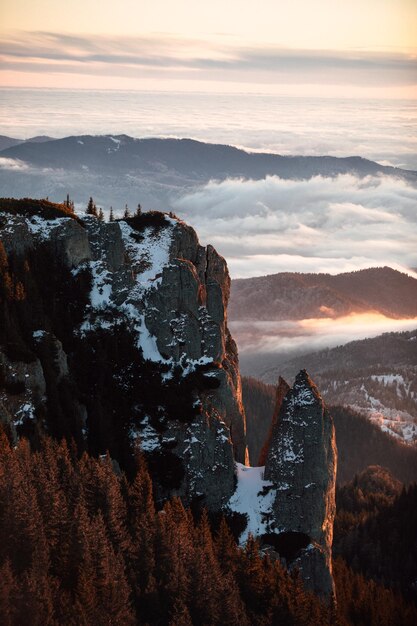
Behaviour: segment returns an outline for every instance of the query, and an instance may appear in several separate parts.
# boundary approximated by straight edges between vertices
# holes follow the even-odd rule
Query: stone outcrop
[[[0,346],[0,417],[15,435],[40,421],[55,426],[55,415],[70,436],[73,428],[80,443],[102,454],[116,440],[114,459],[122,465],[137,441],[147,457],[154,480],[156,497],[161,501],[179,495],[187,505],[197,501],[212,511],[229,510],[248,515],[248,531],[258,535],[290,568],[299,567],[308,586],[324,596],[332,594],[331,555],[336,459],[333,423],[316,388],[305,371],[299,374],[292,390],[282,379],[278,385],[275,412],[265,451],[265,467],[249,468],[237,349],[226,324],[230,282],[226,262],[211,246],[201,247],[194,229],[172,216],[154,213],[107,224],[89,215],[80,220],[66,216],[47,220],[39,216],[0,214],[0,234],[7,254],[24,256],[29,250],[31,262],[39,254],[55,255],[65,280],[57,286],[67,307],[76,293],[76,313],[65,318],[66,310],[58,307],[59,318],[47,315],[57,305],[55,289],[49,289],[49,302],[37,302],[45,328],[31,327],[26,316],[25,334],[21,336],[30,363],[12,362],[5,347]],[[45,277],[36,275],[29,293],[37,293]],[[89,356],[102,351],[101,360]],[[106,413],[103,397],[111,406]],[[124,422],[118,426],[122,409]]]
[[[26,422],[32,423],[35,419],[35,409],[44,403],[46,388],[46,384],[40,360],[37,359],[29,363],[19,361],[17,362],[12,361],[0,349],[0,422],[9,428],[13,438],[16,440],[16,427]]]
[[[129,327],[133,340],[143,351],[144,358],[168,370],[167,377],[180,366],[184,377],[201,370],[205,383],[194,391],[194,404],[200,408],[192,422],[168,418],[164,433],[156,432],[149,423],[136,423],[130,437],[141,440],[145,452],[162,453],[166,450],[182,460],[185,471],[181,484],[166,495],[179,495],[188,503],[197,498],[204,498],[204,504],[211,509],[220,509],[230,497],[235,488],[234,461],[247,462],[246,431],[236,344],[227,329],[227,307],[230,291],[230,280],[225,260],[210,246],[201,246],[194,230],[179,219],[156,214],[154,222],[145,215],[144,226],[138,221],[103,222],[91,216],[84,216],[82,221],[66,217],[45,220],[39,215],[29,216],[4,214],[0,217],[4,223],[0,232],[7,254],[23,254],[40,246],[49,250],[76,276],[81,272],[89,272],[92,280],[89,305],[85,308],[84,322],[72,332],[89,342],[89,334],[122,323]],[[42,372],[42,355],[54,366],[46,378],[56,387],[63,376],[71,378],[71,358],[66,355],[59,339],[43,329],[39,329],[31,347],[41,358],[36,362]],[[88,433],[88,418],[85,407],[74,401],[75,410]]]
[[[203,413],[216,415],[230,430],[236,461],[244,463],[247,459],[246,434],[244,411],[241,399],[241,386],[238,361],[237,348],[227,327],[227,308],[230,292],[230,278],[225,260],[210,245],[205,248],[200,245],[195,231],[181,221],[174,226],[169,254],[169,265],[164,267],[160,285],[148,294],[145,321],[148,329],[155,336],[160,353],[167,358],[180,359],[182,354],[194,360],[210,359],[215,367],[211,374],[219,382],[216,390],[203,395]]]
[[[275,494],[271,508],[270,529],[271,533],[265,540],[275,546],[285,546],[295,546],[287,554],[287,565],[299,568],[307,587],[328,598],[334,591],[331,562],[333,523],[335,512],[335,484],[337,455],[333,421],[316,387],[304,369],[297,375],[293,388],[289,390],[282,402],[278,418],[274,427],[265,465],[265,479],[272,482]]]

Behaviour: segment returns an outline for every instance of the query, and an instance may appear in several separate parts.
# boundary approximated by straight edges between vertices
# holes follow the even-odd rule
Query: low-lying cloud
[[[395,320],[378,313],[365,313],[346,316],[335,319],[325,318],[309,319],[294,321],[289,320],[283,321],[248,322],[238,321],[229,323],[232,333],[238,344],[240,355],[248,357],[252,355],[273,354],[276,360],[282,360],[282,356],[290,357],[301,352],[304,353],[344,344],[350,341],[374,337],[385,332],[396,332],[416,329],[417,325],[417,318],[411,319]]]
[[[327,348],[333,348],[353,341],[375,337],[385,332],[397,332],[413,330],[417,328],[417,318],[411,319],[395,320],[376,313],[354,314],[336,319],[322,318],[293,321],[249,322],[229,322],[229,326],[238,346],[239,351],[240,369],[243,375],[258,376],[270,368],[274,368],[292,358]]]
[[[29,169],[28,165],[24,162],[18,159],[0,157],[0,169],[4,170],[15,171],[26,171]]]
[[[227,180],[223,182],[211,182],[202,188],[177,200],[174,206],[175,211],[194,226],[205,243],[212,243],[227,260],[232,277],[246,277],[288,271],[336,273],[386,265],[399,269],[417,267],[417,188],[410,183],[396,177],[372,176],[361,178],[351,175],[341,175],[335,178],[318,176],[308,180],[284,180],[274,176],[259,181],[245,180]]]

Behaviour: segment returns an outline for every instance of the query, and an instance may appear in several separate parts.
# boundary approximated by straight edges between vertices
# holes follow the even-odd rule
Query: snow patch
[[[405,384],[405,382],[403,376],[399,374],[390,374],[388,375],[372,375],[371,378],[372,380],[384,383],[385,385],[389,384],[390,385],[394,384],[394,382],[401,384]]]
[[[237,485],[235,492],[229,501],[228,506],[232,511],[246,515],[248,519],[248,523],[246,528],[240,536],[240,544],[244,544],[247,540],[250,533],[256,537],[268,533],[268,524],[267,519],[272,511],[272,506],[275,496],[274,490],[269,490],[264,496],[262,493],[265,487],[272,487],[273,483],[264,480],[264,466],[258,467],[248,467],[240,463],[236,463]]]
[[[89,266],[91,270],[92,278],[92,286],[90,294],[90,300],[93,308],[99,308],[108,306],[110,302],[112,289],[110,272],[103,265],[101,260],[89,262]]]
[[[156,449],[160,447],[160,443],[159,436],[156,430],[150,425],[148,416],[142,420],[141,425],[142,427],[140,431],[132,428],[130,432],[130,437],[133,441],[139,439],[139,444],[142,451],[147,452],[151,452]]]
[[[172,241],[173,225],[166,226],[157,233],[150,227],[146,228],[143,233],[138,233],[123,220],[119,224],[125,249],[130,259],[132,265],[132,269],[136,272],[136,287],[132,296],[140,297],[147,290],[161,282],[163,269],[169,264],[169,253]]]
[[[51,232],[63,224],[63,223],[72,219],[67,217],[50,220],[43,219],[41,216],[34,215],[26,219],[26,223],[28,228],[31,233],[34,237],[43,241],[50,238]]]
[[[25,420],[35,420],[35,408],[31,402],[25,402],[16,412],[14,422],[15,426],[21,426]]]

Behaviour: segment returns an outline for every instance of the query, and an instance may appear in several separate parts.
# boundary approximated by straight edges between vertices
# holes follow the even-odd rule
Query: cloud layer
[[[100,76],[106,75],[135,78],[144,77],[187,79],[210,81],[230,81],[269,84],[272,79],[284,84],[300,83],[349,84],[367,86],[408,86],[417,84],[415,60],[410,54],[395,52],[316,50],[301,50],[270,46],[245,46],[231,45],[227,40],[218,42],[157,36],[107,36],[100,35],[78,36],[54,32],[17,32],[3,37],[2,46],[2,70],[18,72],[86,74]]]
[[[300,352],[311,352],[327,347],[333,347],[352,341],[376,336],[386,332],[395,332],[413,330],[417,325],[417,318],[412,319],[396,320],[388,318],[380,314],[370,313],[368,314],[355,314],[335,319],[324,318],[295,321],[267,322],[231,322],[230,325],[233,336],[237,339],[240,353],[248,357],[252,355],[267,354],[274,354],[276,358],[283,356],[289,357]]]
[[[232,277],[246,277],[283,271],[324,271],[332,273],[385,265],[397,268],[417,267],[417,189],[410,184],[394,177],[368,177],[361,179],[351,175],[342,175],[335,178],[315,177],[310,180],[283,180],[277,177],[269,177],[261,181],[229,180],[221,183],[211,182],[203,188],[176,201],[174,209],[195,227],[203,241],[211,243],[227,258]]]
[[[10,158],[0,157],[0,170],[19,171],[25,171],[29,170],[29,166],[24,162],[18,159],[14,159]]]

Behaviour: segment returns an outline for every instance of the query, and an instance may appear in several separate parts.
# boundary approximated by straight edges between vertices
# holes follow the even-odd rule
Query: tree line
[[[400,596],[354,573],[341,561],[336,562],[335,575],[339,599],[338,606],[327,606],[305,590],[297,574],[288,574],[279,561],[262,555],[255,540],[251,537],[243,549],[238,547],[224,518],[212,521],[206,511],[193,515],[176,497],[157,510],[154,502],[151,479],[141,453],[136,454],[136,473],[130,481],[119,471],[108,455],[95,458],[86,453],[79,455],[73,445],[44,436],[34,450],[24,438],[13,448],[3,431],[0,437],[0,571],[0,612],[3,626],[64,624],[189,626],[193,625],[273,625],[366,624],[371,625],[414,624],[417,614]]]

